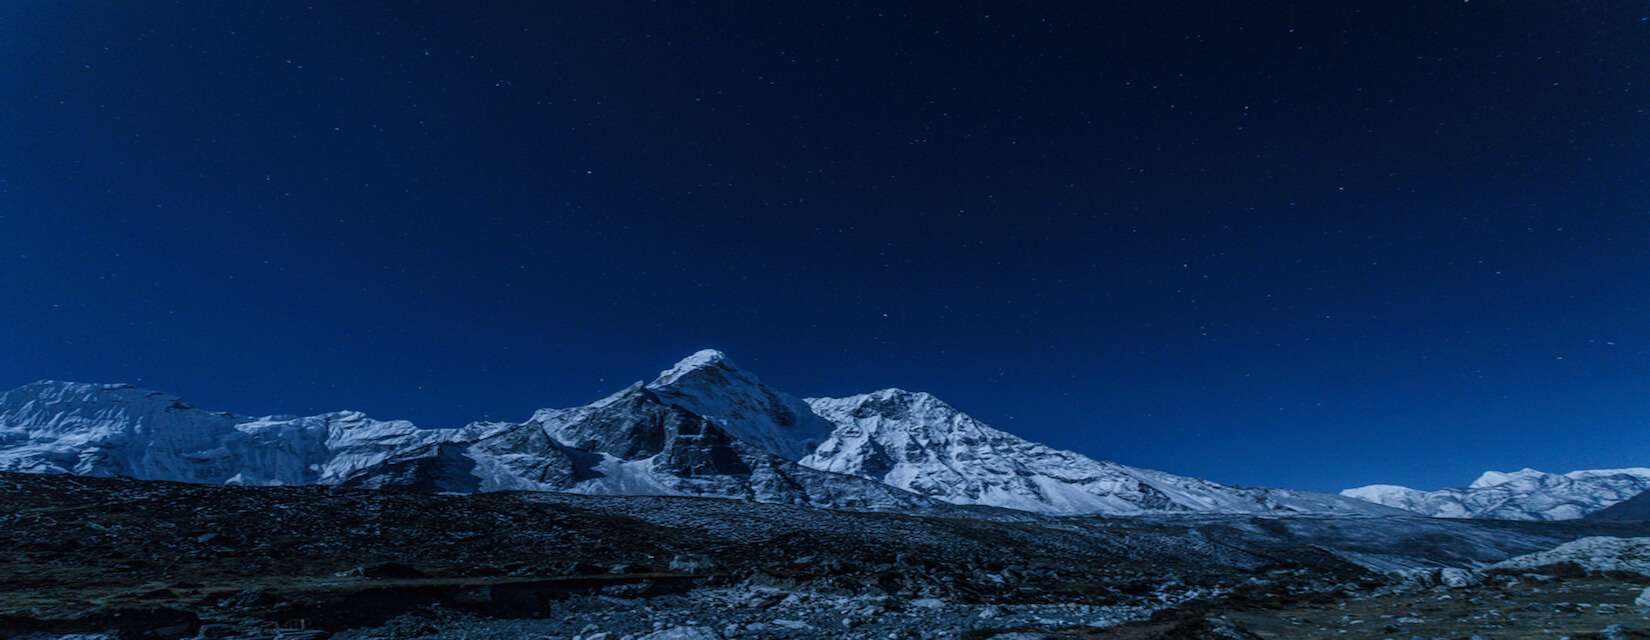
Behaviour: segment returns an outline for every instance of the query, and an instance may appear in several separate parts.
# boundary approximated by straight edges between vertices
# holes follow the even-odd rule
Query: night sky
[[[710,346],[795,395],[843,395],[890,386],[928,391],[1004,430],[1094,456],[1231,483],[1325,489],[1388,481],[1428,488],[1465,484],[1485,469],[1650,466],[1650,6],[1643,2],[1318,2],[928,5],[911,10],[819,3],[411,3],[15,2],[0,3],[0,389],[42,378],[131,382],[181,395],[199,406],[253,414],[357,409],[437,427],[585,403]]]

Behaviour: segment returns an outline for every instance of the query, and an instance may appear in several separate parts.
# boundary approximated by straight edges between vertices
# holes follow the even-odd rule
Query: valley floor
[[[1649,580],[1642,583],[1580,578],[1541,582],[1510,580],[1507,584],[1379,595],[1348,594],[1316,602],[1224,603],[1156,609],[1120,607],[958,605],[938,602],[899,603],[888,599],[823,598],[776,593],[717,590],[686,596],[668,596],[649,602],[612,598],[573,598],[554,615],[541,620],[494,620],[450,613],[404,616],[382,627],[339,634],[336,639],[364,640],[401,637],[503,640],[518,638],[572,638],[608,632],[612,638],[660,636],[719,638],[891,638],[952,637],[1007,640],[1058,639],[1164,640],[1182,638],[1287,639],[1541,639],[1570,638],[1574,640],[1650,638],[1650,617],[1632,601]]]
[[[1650,579],[1629,581],[1578,577],[1536,581],[1527,578],[1510,578],[1468,588],[1361,594],[1315,602],[1298,602],[1273,606],[1267,603],[1223,603],[1163,611],[1153,619],[1100,630],[1028,629],[1030,637],[1135,640],[1176,638],[1311,639],[1478,639],[1511,640],[1531,639],[1614,640],[1650,637],[1650,616],[1633,601]]]
[[[215,638],[580,638],[584,640],[734,638],[1309,638],[1632,637],[1650,625],[1632,601],[1642,585],[1629,580],[1494,576],[1482,584],[1457,589],[1405,587],[1391,576],[1445,566],[1476,566],[1588,536],[1647,536],[1650,526],[1631,523],[1519,523],[1396,517],[1367,518],[1212,516],[1140,518],[1056,518],[988,511],[945,517],[831,511],[729,500],[510,493],[456,496],[312,487],[238,488],[76,477],[0,473],[0,637]]]
[[[1350,599],[1330,606],[1294,607],[1273,611],[1250,611],[1233,613],[1227,618],[1263,638],[1385,638],[1389,637],[1460,638],[1478,637],[1503,639],[1526,638],[1650,638],[1650,622],[1645,611],[1632,602],[1650,580],[1561,579],[1551,582],[1508,581],[1504,584],[1467,589]]]

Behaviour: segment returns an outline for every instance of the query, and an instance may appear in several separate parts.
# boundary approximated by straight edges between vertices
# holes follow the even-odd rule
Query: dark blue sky
[[[1001,428],[1095,456],[1233,483],[1332,489],[1373,482],[1462,485],[1484,469],[1650,466],[1650,10],[1645,3],[1185,3],[1176,8],[935,3],[903,12],[847,4],[409,3],[379,4],[9,2],[0,7],[0,388],[43,378],[135,382],[238,413],[307,412],[349,408],[441,426],[587,402],[708,345],[797,395],[845,394],[888,386],[927,390]]]

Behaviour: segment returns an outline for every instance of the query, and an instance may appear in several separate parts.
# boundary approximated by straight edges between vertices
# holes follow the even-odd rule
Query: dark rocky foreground
[[[1477,607],[1469,602],[1551,598],[1551,589],[1573,588],[1616,601],[1634,595],[1629,583],[1573,576],[1561,584],[1486,581],[1451,589],[1412,588],[1426,568],[1474,566],[1590,535],[1646,536],[1650,527],[1628,522],[1527,523],[1391,518],[1200,516],[1141,518],[1049,518],[1009,512],[959,511],[955,517],[844,512],[716,499],[584,496],[542,493],[434,495],[321,487],[239,488],[62,476],[0,474],[0,637],[53,637],[81,632],[123,638],[241,637],[450,638],[1001,637],[1314,637],[1321,629],[1326,637],[1400,637],[1412,612],[1381,619],[1380,608]],[[1643,618],[1632,606],[1614,603],[1611,615]],[[1552,616],[1571,611],[1552,603]]]

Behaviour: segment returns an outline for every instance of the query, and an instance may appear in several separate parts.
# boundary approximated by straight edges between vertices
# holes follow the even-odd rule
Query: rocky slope
[[[1094,626],[1140,620],[1178,607],[1196,616],[1214,606],[1233,611],[1316,603],[1330,607],[1419,570],[1480,566],[1590,536],[1640,537],[1646,526],[1622,523],[1465,521],[1414,517],[1258,517],[1247,515],[1025,518],[1019,522],[827,510],[709,498],[586,495],[534,492],[434,495],[328,487],[232,487],[56,475],[0,474],[0,549],[0,637],[106,632],[117,638],[270,637],[272,625],[307,628],[282,637],[439,638],[641,637],[676,628],[701,628],[712,638],[957,638],[1030,630],[1080,638]]]
[[[1581,518],[1650,490],[1650,469],[1642,468],[1587,470],[1558,474],[1526,469],[1515,472],[1487,472],[1467,487],[1425,491],[1391,485],[1373,485],[1342,491],[1342,495],[1430,516],[1456,518],[1486,518],[1520,520],[1561,520]]]
[[[1650,579],[1650,538],[1627,538],[1607,536],[1594,536],[1571,541],[1551,549],[1515,557],[1491,565],[1488,569],[1493,572],[1513,573],[1527,571],[1608,576],[1631,576],[1640,579]]]
[[[1397,512],[1359,501],[1325,494],[1229,487],[1204,480],[1131,467],[1041,445],[988,426],[927,393],[890,389],[843,398],[809,398],[811,409],[837,426],[829,438],[801,463],[819,469],[871,478],[918,494],[953,503],[989,505],[1053,514],[1134,514],[1158,512],[1301,513],[1391,514]]]

